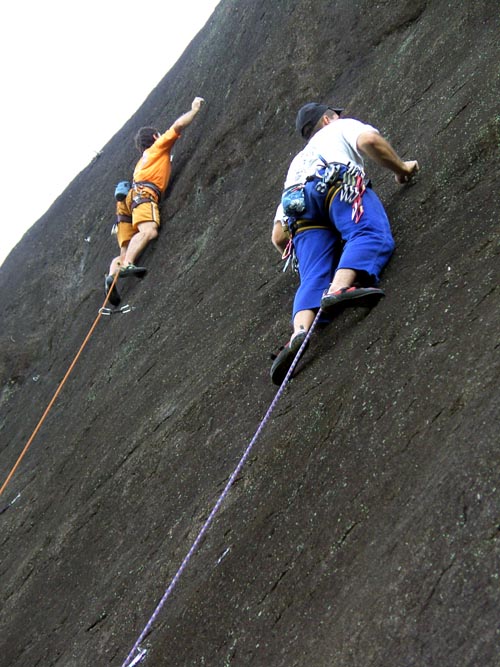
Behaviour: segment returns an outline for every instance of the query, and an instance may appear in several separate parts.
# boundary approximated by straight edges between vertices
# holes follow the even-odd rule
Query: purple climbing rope
[[[122,667],[130,667],[142,661],[146,654],[146,650],[140,648],[140,644],[149,632],[151,628],[199,545],[203,537],[206,533],[227,495],[230,489],[243,467],[254,445],[265,426],[282,395],[315,328],[322,312],[320,308],[295,358],[266,413],[223,490],[185,557],[150,618],[122,665]],[[133,657],[137,650],[139,654]]]

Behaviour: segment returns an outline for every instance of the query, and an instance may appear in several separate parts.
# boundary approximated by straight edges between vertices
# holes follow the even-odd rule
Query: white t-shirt
[[[312,176],[323,164],[321,157],[328,163],[333,162],[344,164],[352,163],[364,170],[364,158],[357,148],[357,139],[361,133],[366,131],[379,132],[376,128],[355,119],[347,118],[340,118],[330,123],[316,133],[310,140],[303,150],[295,156],[290,165],[284,185],[285,189],[293,185],[305,182],[308,176]],[[282,220],[284,216],[281,203],[276,211],[275,222]]]

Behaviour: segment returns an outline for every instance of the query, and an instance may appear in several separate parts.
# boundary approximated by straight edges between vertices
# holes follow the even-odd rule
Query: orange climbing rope
[[[69,376],[76,364],[82,352],[89,340],[103,314],[103,312],[109,299],[110,294],[115,285],[119,275],[119,271],[117,271],[112,284],[107,294],[104,302],[102,306],[99,310],[98,315],[95,320],[83,342],[52,398],[38,423],[23,449],[16,462],[0,489],[0,496],[1,496],[20,464],[31,445],[61,391]]]

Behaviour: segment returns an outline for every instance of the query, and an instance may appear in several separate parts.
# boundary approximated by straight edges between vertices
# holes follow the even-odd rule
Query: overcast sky
[[[65,0],[17,0],[3,5],[0,45],[0,75],[2,98],[0,105],[0,125],[2,132],[2,155],[0,170],[2,189],[0,248],[0,264],[29,227],[39,219],[66,187],[137,110],[148,95],[180,57],[191,40],[212,14],[219,0],[192,0],[187,4],[166,0],[149,0],[145,3],[129,0],[88,0],[79,4]],[[193,97],[204,92],[193,90]]]

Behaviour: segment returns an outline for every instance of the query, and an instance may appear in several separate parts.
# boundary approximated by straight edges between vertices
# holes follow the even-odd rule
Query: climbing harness
[[[105,300],[96,318],[83,342],[48,405],[32,434],[25,445],[15,464],[8,475],[0,489],[0,497],[12,478],[35,438],[65,384],[96,327],[103,314],[102,310],[105,309],[109,299],[109,296],[115,285],[118,278],[119,272],[117,272],[111,286],[106,295]]]
[[[306,205],[304,189],[307,182],[314,180],[315,178],[319,179],[315,186],[315,190],[320,194],[325,194],[335,184],[341,182],[341,171],[344,165],[337,163],[328,163],[321,155],[319,157],[323,164],[314,174],[307,177],[304,183],[295,184],[285,189],[282,194],[281,202],[285,215],[289,217],[297,217],[306,212]]]
[[[306,211],[306,207],[304,191],[305,185],[310,180],[318,179],[314,187],[320,195],[325,195],[325,207],[327,212],[335,195],[340,194],[340,200],[352,206],[352,219],[357,224],[364,212],[362,204],[362,197],[367,187],[371,187],[370,180],[366,178],[364,171],[356,165],[350,162],[346,165],[333,162],[329,163],[319,154],[322,165],[316,171],[314,175],[307,178],[304,184],[297,184],[285,190],[282,195],[282,203],[285,213],[291,218],[297,218]],[[317,224],[308,226],[303,224],[301,228],[297,226],[295,231],[291,228],[292,234],[307,228],[318,228]],[[296,223],[305,223],[305,220],[299,219]],[[289,207],[289,214],[285,206]]]
[[[310,219],[297,219],[299,220],[294,220],[289,223],[289,227],[292,235],[292,238],[299,233],[306,230],[313,229],[332,229],[332,224],[329,222],[322,224],[318,223],[318,221]]]
[[[133,209],[141,204],[153,201],[153,202],[158,203],[161,198],[161,191],[154,183],[147,181],[140,181],[136,182],[134,181],[132,185],[134,191],[131,208]]]
[[[162,192],[161,191],[157,185],[151,182],[147,181],[134,181],[133,183],[133,187],[138,190],[140,190],[143,188],[148,188],[152,190],[160,200]]]
[[[223,502],[227,496],[233,484],[238,477],[254,445],[268,421],[278,402],[282,396],[289,381],[305,349],[322,313],[320,308],[284,379],[260,424],[225,486],[185,557],[141,633],[126,658],[121,667],[131,667],[136,664],[139,657],[136,652],[145,650],[140,648],[141,643],[148,634],[166,602],[214,519]],[[140,659],[144,658],[144,653]]]

